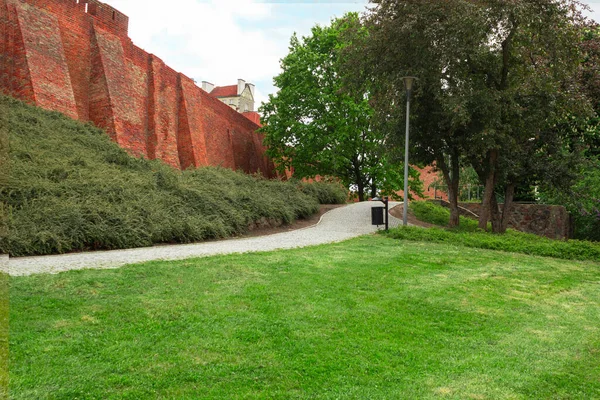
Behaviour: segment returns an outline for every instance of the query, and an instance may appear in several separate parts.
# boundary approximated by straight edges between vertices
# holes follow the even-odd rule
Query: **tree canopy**
[[[390,194],[404,185],[400,163],[389,151],[383,131],[375,129],[372,123],[373,109],[371,105],[367,82],[358,86],[353,92],[343,91],[342,71],[340,67],[342,51],[354,38],[366,35],[357,15],[352,13],[332,21],[330,26],[316,26],[312,28],[311,35],[300,39],[295,34],[291,37],[289,54],[281,60],[282,73],[273,79],[279,90],[276,95],[270,95],[268,100],[262,107],[265,141],[268,153],[275,161],[280,170],[292,169],[296,178],[311,178],[318,175],[337,177],[347,186],[354,185],[358,193],[359,200],[363,200],[367,191],[374,195],[379,188]],[[411,188],[420,192],[419,183],[415,176],[411,181]]]
[[[573,142],[582,143],[585,156],[584,162],[580,164],[577,170],[579,176],[571,186],[565,190],[558,190],[553,186],[544,185],[539,188],[541,199],[546,202],[565,205],[573,217],[574,238],[600,241],[600,99],[600,27],[594,22],[589,21],[583,30],[583,39],[579,45],[583,56],[578,76],[583,91],[590,101],[595,113],[591,117],[579,119],[572,119],[571,124],[576,124],[584,129],[569,130],[574,137]]]
[[[451,224],[458,224],[457,194],[460,164],[471,164],[486,187],[479,226],[485,229],[490,213],[494,231],[501,232],[506,229],[508,213],[516,187],[525,179],[535,178],[556,185],[566,185],[576,176],[572,172],[575,168],[580,150],[572,132],[582,129],[573,120],[573,116],[590,114],[591,109],[576,77],[581,60],[580,42],[583,22],[578,2],[570,0],[515,1],[511,0],[450,0],[442,2],[423,2],[388,0],[374,0],[375,7],[367,13],[364,24],[370,36],[365,40],[355,42],[345,66],[355,72],[353,81],[368,81],[374,91],[376,115],[392,132],[404,123],[402,110],[396,106],[402,94],[402,76],[413,75],[420,78],[415,93],[415,110],[412,125],[412,154],[423,162],[434,162],[442,171],[448,185],[452,212]],[[496,193],[499,189],[504,191],[504,212],[498,213]]]

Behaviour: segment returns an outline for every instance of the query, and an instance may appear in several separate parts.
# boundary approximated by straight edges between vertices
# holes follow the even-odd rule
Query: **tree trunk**
[[[371,187],[371,198],[375,198],[377,195],[377,189],[375,184],[374,183]]]
[[[505,233],[507,229],[510,218],[512,212],[514,195],[515,191],[515,183],[511,183],[507,185],[505,192],[505,199],[503,207],[502,216],[498,229],[497,233]]]
[[[460,222],[460,214],[458,206],[457,188],[452,187],[455,185],[450,185],[448,191],[449,200],[450,208],[450,212],[449,227],[451,228],[459,226]]]
[[[357,155],[354,156],[352,163],[352,168],[357,186],[358,190],[358,198],[360,202],[365,201],[365,187],[368,186],[368,182],[365,182],[364,176],[361,172],[361,168],[359,160]]]
[[[492,225],[492,232],[496,233],[500,231],[502,217],[500,213],[499,206],[497,201],[497,197],[495,192],[493,192],[490,203],[490,217]]]
[[[490,150],[488,157],[488,167],[485,176],[485,182],[484,195],[482,200],[479,218],[479,222],[478,226],[480,229],[487,230],[487,224],[491,214],[492,206],[492,197],[494,197],[494,190],[496,182],[496,164],[498,155],[496,150]]]
[[[442,171],[445,181],[448,187],[448,197],[450,208],[450,217],[448,226],[451,228],[459,226],[460,220],[460,215],[458,207],[458,197],[459,175],[459,166],[458,155],[455,153],[451,155],[451,166],[447,165],[443,157],[438,157],[437,163]],[[450,175],[450,168],[452,172]]]
[[[358,199],[360,202],[364,201],[364,186],[362,182],[362,181],[359,180],[358,184],[357,182],[358,190]]]

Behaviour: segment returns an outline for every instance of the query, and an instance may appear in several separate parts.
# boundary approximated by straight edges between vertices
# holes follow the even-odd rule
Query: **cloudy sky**
[[[173,68],[200,82],[204,80],[219,86],[236,84],[238,77],[256,85],[256,107],[277,89],[273,85],[272,78],[280,73],[279,60],[287,54],[290,36],[295,32],[300,36],[308,35],[315,24],[327,25],[331,19],[350,11],[364,11],[368,0],[178,0],[167,7],[165,0],[102,0],[130,17],[129,35],[136,45],[157,56]],[[591,17],[600,22],[600,1],[583,1],[592,8]]]

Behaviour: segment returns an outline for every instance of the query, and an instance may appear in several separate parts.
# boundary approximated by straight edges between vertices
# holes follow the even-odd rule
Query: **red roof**
[[[247,112],[243,112],[242,115],[249,119],[253,122],[260,126],[262,126],[262,124],[260,122],[260,116],[257,112],[253,112],[249,111]]]
[[[237,85],[230,85],[232,86],[215,87],[210,93],[212,96],[217,97],[234,97],[238,95],[237,92]]]

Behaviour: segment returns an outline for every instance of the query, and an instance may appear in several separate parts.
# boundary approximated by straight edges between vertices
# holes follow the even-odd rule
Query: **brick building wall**
[[[255,114],[247,113],[248,118],[203,91],[188,77],[175,71],[158,58],[135,46],[128,36],[128,17],[108,5],[95,0],[0,0],[0,91],[44,108],[61,112],[73,118],[91,122],[107,131],[112,139],[135,155],[161,159],[175,167],[183,169],[193,166],[218,165],[251,173],[260,172],[267,177],[275,176],[273,165],[265,156],[261,136],[254,131],[260,127]]]
[[[436,187],[434,183],[438,180],[438,174],[435,170],[435,166],[426,166],[423,168],[413,165],[411,167],[418,171],[420,175],[419,178],[423,184],[423,196],[414,195],[414,200],[436,199],[440,199],[447,200],[448,198],[447,194],[439,188],[436,191]],[[396,192],[399,196],[403,197],[404,190],[401,190]]]

